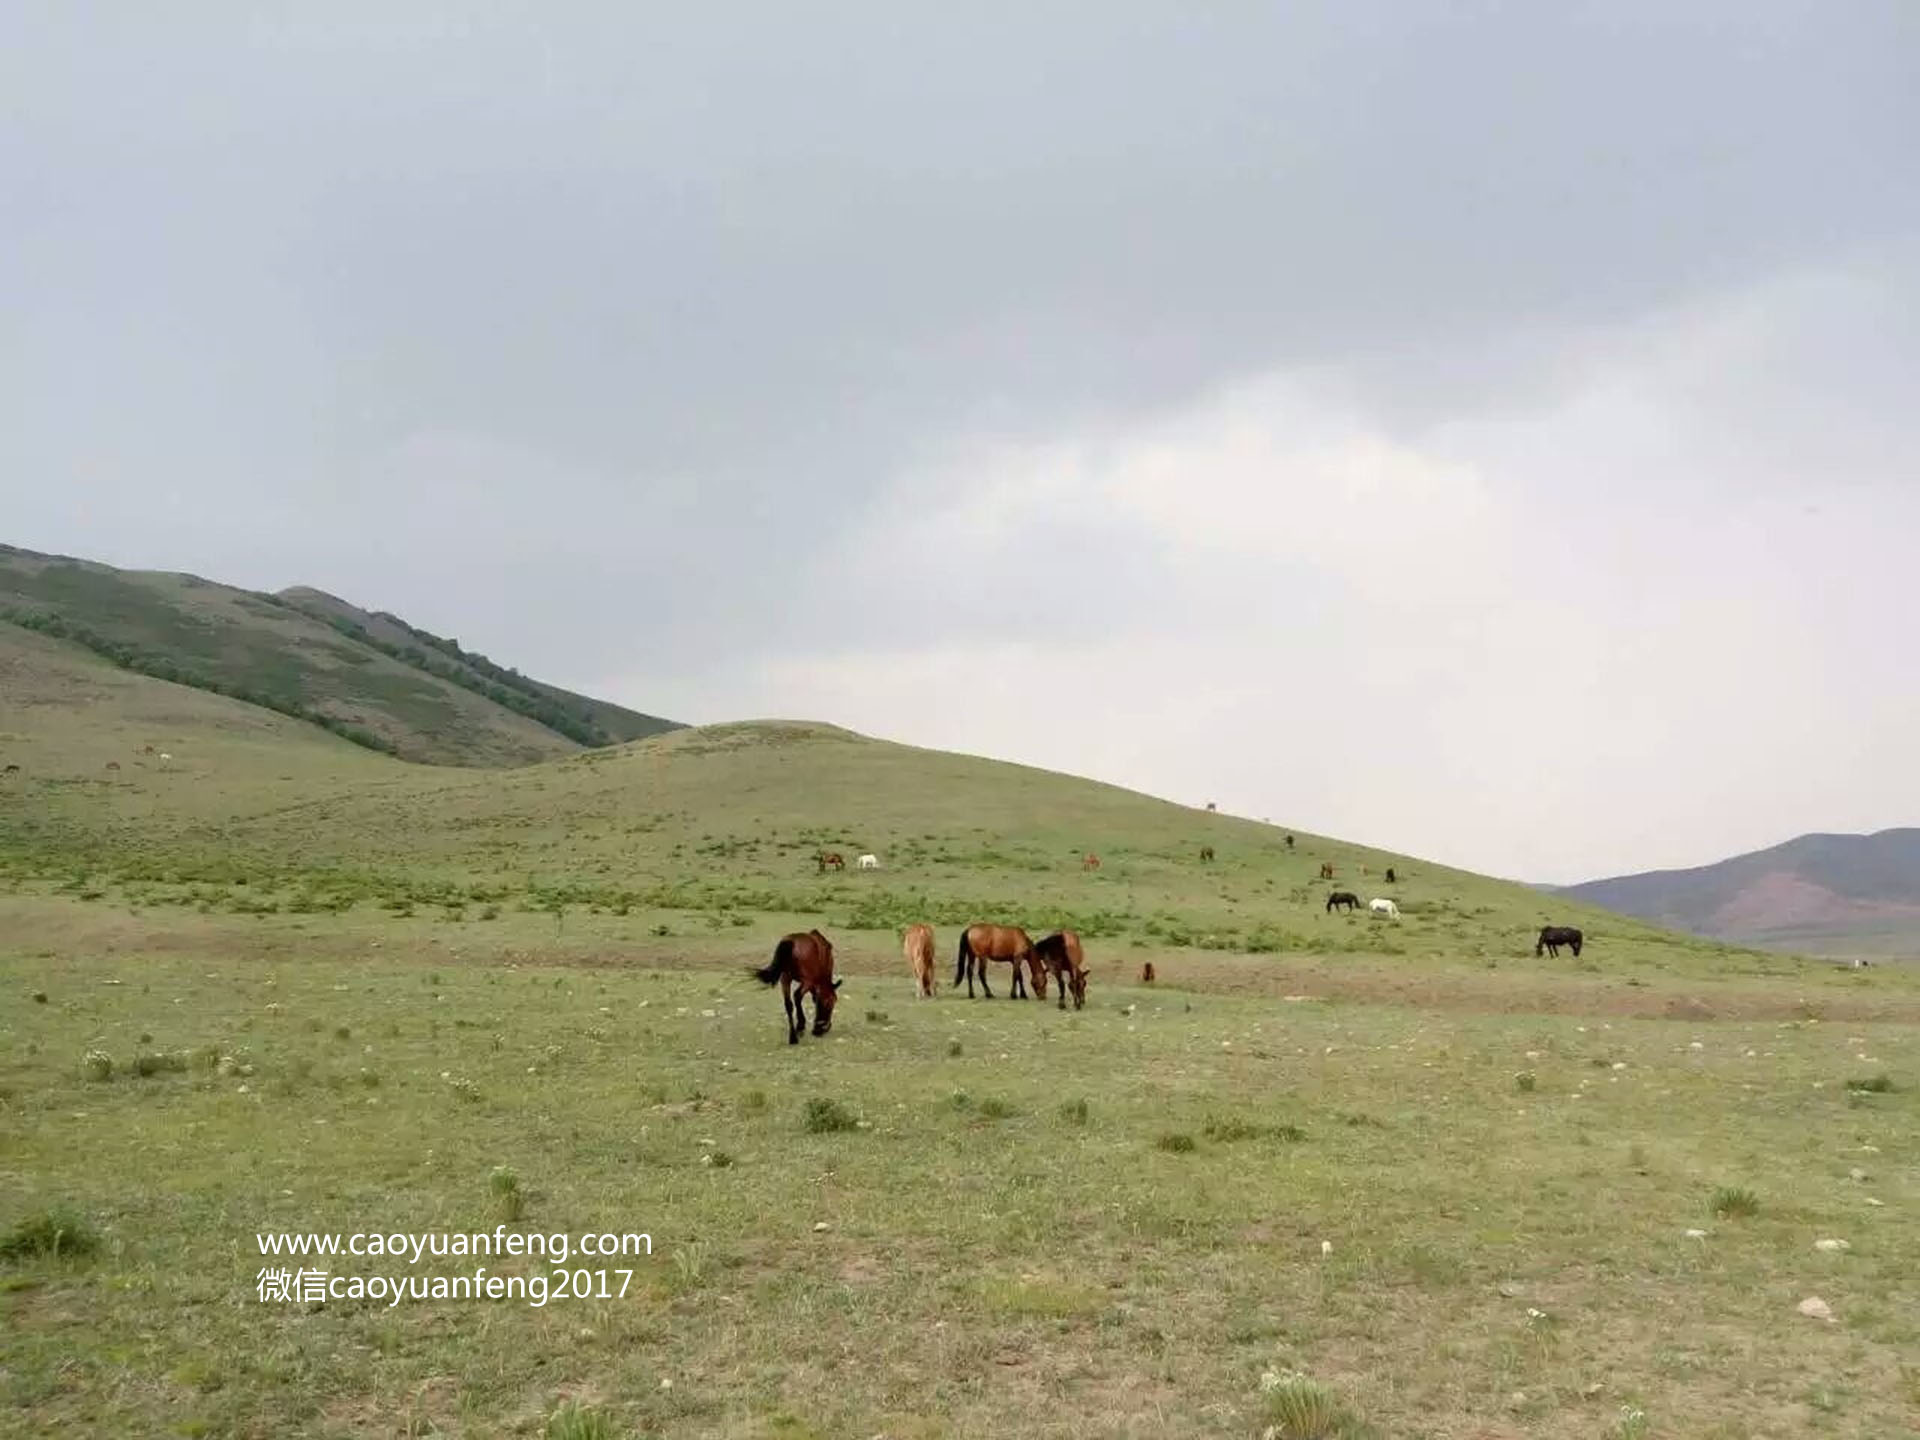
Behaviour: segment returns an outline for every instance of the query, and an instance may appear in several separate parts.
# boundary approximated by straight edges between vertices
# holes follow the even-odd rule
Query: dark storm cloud
[[[73,7],[0,21],[0,445],[11,541],[270,586],[311,582],[484,645],[531,671],[667,694],[701,718],[781,698],[742,679],[755,665],[1010,645],[1088,647],[1122,636],[1267,625],[1257,651],[1356,619],[1310,554],[1197,558],[1159,509],[1115,500],[1112,476],[1138,501],[1144,442],[1234,462],[1180,417],[1270,423],[1218,398],[1283,374],[1341,414],[1334,474],[1381,462],[1401,481],[1437,460],[1489,470],[1484,493],[1550,535],[1696,484],[1826,490],[1899,469],[1915,452],[1904,392],[1916,355],[1920,17],[1889,4],[1032,6],[374,7],[155,14]],[[982,486],[1032,490],[1072,466],[1082,480],[982,523]],[[1569,447],[1625,432],[1648,437],[1604,475]],[[1251,449],[1303,473],[1326,459],[1272,436]],[[1700,346],[1742,384],[1704,383]]]

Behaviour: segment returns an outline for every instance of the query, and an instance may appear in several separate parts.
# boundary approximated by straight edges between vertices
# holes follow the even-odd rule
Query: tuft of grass
[[[889,1015],[883,1011],[869,1010],[865,1012],[866,1022],[883,1025],[889,1023]]]
[[[1263,1434],[1275,1440],[1343,1440],[1358,1433],[1355,1423],[1333,1392],[1319,1383],[1300,1375],[1282,1377],[1269,1375],[1262,1381],[1263,1407],[1266,1424]]]
[[[132,1067],[135,1074],[146,1077],[167,1072],[185,1072],[188,1068],[190,1056],[187,1052],[149,1052],[136,1055]]]
[[[1516,1089],[1523,1093],[1533,1093],[1537,1087],[1537,1075],[1532,1071],[1521,1071],[1514,1076]]]
[[[987,1097],[979,1102],[977,1113],[984,1118],[994,1120],[1010,1118],[1019,1112],[1010,1102],[998,1097]]]
[[[956,1058],[962,1055],[963,1051],[962,1043],[959,1040],[955,1039],[949,1041],[947,1048],[947,1055],[951,1058]]]
[[[40,990],[33,992],[32,998],[34,1003],[44,1005],[48,1003],[48,997],[47,992]]]
[[[1172,1153],[1187,1153],[1196,1150],[1196,1143],[1192,1136],[1184,1133],[1175,1132],[1160,1135],[1155,1142],[1157,1149]]]
[[[1758,1214],[1761,1208],[1759,1198],[1750,1188],[1735,1186],[1723,1186],[1715,1191],[1710,1202],[1710,1210],[1715,1215],[1726,1219],[1750,1218]]]
[[[1288,1123],[1271,1125],[1248,1121],[1237,1117],[1213,1117],[1205,1122],[1202,1133],[1209,1140],[1226,1143],[1258,1139],[1277,1139],[1291,1143],[1297,1143],[1306,1140],[1306,1132],[1299,1127]]]
[[[740,1100],[740,1108],[744,1111],[754,1112],[763,1111],[767,1105],[767,1097],[764,1090],[756,1088],[749,1090],[743,1094]]]
[[[728,1152],[716,1149],[708,1154],[705,1158],[707,1163],[713,1168],[722,1169],[731,1167],[735,1162],[734,1157]]]
[[[1645,1411],[1632,1405],[1622,1405],[1618,1421],[1610,1433],[1610,1440],[1643,1440],[1650,1432],[1650,1423]]]
[[[1078,1098],[1061,1105],[1059,1112],[1061,1117],[1067,1124],[1083,1127],[1089,1123],[1089,1106],[1085,1098]]]
[[[1846,1087],[1849,1092],[1880,1094],[1893,1093],[1897,1087],[1888,1073],[1881,1072],[1873,1076],[1861,1078],[1853,1078],[1846,1081]]]
[[[814,1097],[806,1102],[803,1121],[804,1129],[810,1133],[838,1133],[856,1130],[858,1123],[854,1115],[837,1101],[829,1098]]]
[[[620,1430],[604,1412],[569,1401],[564,1403],[548,1418],[544,1430],[545,1440],[619,1440]]]
[[[100,1235],[82,1215],[65,1208],[53,1208],[35,1212],[25,1217],[0,1238],[0,1260],[17,1260],[46,1257],[84,1258],[97,1252],[101,1243]]]
[[[112,1057],[104,1051],[94,1049],[86,1052],[81,1063],[82,1072],[85,1078],[90,1081],[102,1082],[111,1080],[115,1067]]]

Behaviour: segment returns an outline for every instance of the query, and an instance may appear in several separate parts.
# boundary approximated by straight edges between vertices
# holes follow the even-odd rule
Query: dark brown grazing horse
[[[1397,884],[1397,877],[1394,867],[1388,867],[1385,872],[1385,880],[1388,885]]]
[[[1292,851],[1295,847],[1295,838],[1292,834],[1288,834],[1285,838],[1285,843],[1287,850]]]
[[[1068,930],[1051,934],[1034,944],[1032,954],[1038,980],[1038,967],[1043,966],[1052,973],[1057,984],[1058,1008],[1065,1010],[1068,993],[1072,994],[1074,1010],[1082,1009],[1085,1001],[1087,971],[1079,938],[1076,932]],[[1044,998],[1044,987],[1039,990],[1040,998]]]
[[[823,873],[830,868],[840,871],[844,871],[845,863],[843,856],[837,852],[825,852],[817,856],[818,870]]]
[[[1547,926],[1540,931],[1536,947],[1536,956],[1546,953],[1558,959],[1560,946],[1569,946],[1577,959],[1581,954],[1585,937],[1578,928]]]
[[[1212,846],[1203,846],[1200,850],[1199,857],[1202,862],[1210,862],[1214,860],[1216,854]]]
[[[749,970],[749,974],[765,986],[780,982],[788,1020],[788,1043],[796,1044],[806,1023],[803,1002],[810,993],[817,1004],[811,1033],[823,1037],[830,1029],[840,981],[833,976],[833,946],[819,930],[788,934],[777,944],[771,964],[763,968]]]
[[[1341,907],[1350,912],[1358,908],[1360,903],[1359,898],[1351,892],[1343,891],[1336,891],[1329,895],[1326,904],[1326,909],[1329,913],[1337,907]]]
[[[1142,963],[1141,982],[1147,985],[1153,984],[1155,980],[1155,969],[1151,961]]]
[[[1335,877],[1335,871],[1333,865],[1327,862],[1323,862],[1320,868],[1320,879],[1332,881]]]
[[[973,983],[976,967],[982,992],[986,998],[994,998],[987,982],[987,966],[989,961],[1008,963],[1013,969],[1012,992],[1013,998],[1028,998],[1021,967],[1032,970],[1033,941],[1025,930],[1018,927],[983,924],[975,924],[964,931],[959,942],[953,986],[957,987],[964,976],[967,982],[970,998],[974,998]]]

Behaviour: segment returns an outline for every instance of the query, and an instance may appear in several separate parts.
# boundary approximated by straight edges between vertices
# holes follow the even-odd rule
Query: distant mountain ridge
[[[1777,846],[1705,866],[1621,876],[1562,887],[1556,892],[1614,911],[1724,941],[1825,954],[1920,954],[1920,826],[1868,834],[1807,834]]]
[[[298,587],[275,594],[244,590],[182,573],[120,570],[95,562],[0,545],[0,621],[74,644],[138,673],[218,693],[320,726],[364,746],[425,763],[491,766],[528,764],[680,728],[675,722],[547,685],[384,612],[369,612],[318,589]]]

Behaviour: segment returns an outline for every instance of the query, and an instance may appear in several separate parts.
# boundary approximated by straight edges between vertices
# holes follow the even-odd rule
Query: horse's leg
[[[800,1028],[803,1021],[803,1014],[798,1021],[795,1016],[799,1010],[798,999],[792,994],[792,979],[790,975],[782,975],[783,1002],[787,1013],[789,1045],[797,1044]]]
[[[994,998],[988,982],[988,974],[991,963],[986,955],[977,955],[977,959],[981,989],[984,998]]]
[[[1070,972],[1064,968],[1054,970],[1053,975],[1058,988],[1058,1008],[1063,1011],[1066,1007],[1067,991],[1070,979]],[[1076,996],[1075,1009],[1080,1005]]]
[[[1011,963],[1012,979],[1012,998],[1021,999],[1031,998],[1026,985],[1023,963],[1017,956]]]

